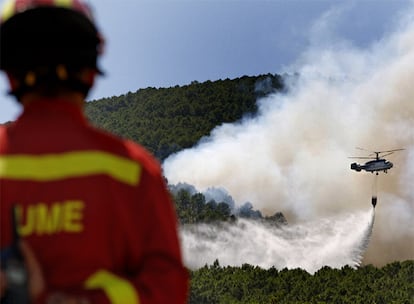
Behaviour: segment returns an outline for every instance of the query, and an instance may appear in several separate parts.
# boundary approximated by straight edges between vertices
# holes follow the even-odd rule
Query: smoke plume
[[[363,252],[369,239],[373,221],[374,210],[367,212],[360,212],[356,214],[344,214],[331,218],[327,218],[303,224],[277,226],[256,221],[241,219],[234,223],[187,225],[182,230],[182,241],[184,245],[184,260],[186,265],[191,268],[198,268],[208,264],[213,264],[216,258],[222,266],[232,265],[237,266],[247,263],[265,268],[275,267],[279,269],[288,268],[301,268],[312,274],[323,266],[329,266],[333,268],[339,268],[345,265],[356,266],[360,264]]]
[[[413,10],[401,19],[394,32],[366,49],[361,49],[337,38],[324,41],[326,35],[321,35],[330,24],[326,18],[315,26],[316,35],[311,48],[301,56],[292,70],[301,76],[292,79],[287,93],[270,95],[258,101],[259,109],[258,115],[233,124],[224,124],[213,130],[208,140],[168,158],[163,165],[168,180],[173,183],[186,182],[203,191],[211,187],[224,187],[237,203],[250,202],[264,214],[272,214],[277,211],[283,212],[290,224],[310,226],[310,223],[329,221],[338,216],[351,217],[370,208],[373,174],[351,171],[349,156],[364,156],[354,147],[362,147],[373,151],[406,148],[387,157],[395,166],[386,174],[381,173],[378,180],[378,204],[376,208],[376,220],[363,262],[379,265],[396,260],[414,259],[414,31]],[[261,241],[266,242],[273,237],[263,233]],[[354,225],[350,224],[347,233],[355,235]],[[315,238],[323,231],[314,230]],[[259,258],[263,253],[255,252]]]

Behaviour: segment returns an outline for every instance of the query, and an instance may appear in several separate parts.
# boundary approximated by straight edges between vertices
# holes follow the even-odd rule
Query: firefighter
[[[0,243],[2,252],[13,244],[13,226],[23,243],[20,247],[26,260],[29,277],[29,286],[37,285],[34,293],[31,288],[31,303],[98,303],[130,304],[135,303],[185,303],[188,289],[188,274],[182,262],[175,211],[164,181],[159,163],[141,146],[92,127],[83,114],[84,101],[97,76],[102,73],[97,62],[103,46],[103,40],[94,22],[89,7],[79,0],[16,0],[7,2],[1,14],[0,31],[0,69],[5,72],[9,81],[10,91],[23,106],[23,112],[13,124],[0,127]],[[7,281],[2,270],[1,292],[7,290]],[[15,219],[11,214],[14,209]]]

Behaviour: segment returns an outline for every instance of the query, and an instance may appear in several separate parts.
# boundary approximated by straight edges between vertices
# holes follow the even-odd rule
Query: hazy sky
[[[95,12],[98,25],[106,39],[105,53],[101,61],[102,68],[107,75],[99,80],[89,99],[116,96],[148,87],[166,87],[189,84],[194,80],[204,81],[272,73],[294,72],[292,65],[311,44],[329,45],[338,40],[362,48],[368,48],[377,42],[395,26],[401,12],[414,4],[409,0],[373,0],[345,1],[323,0],[292,1],[284,0],[215,0],[189,0],[185,1],[161,0],[156,1],[122,0],[89,0]],[[15,119],[21,109],[13,99],[6,95],[7,87],[4,76],[0,78],[0,123]],[[327,29],[320,31],[321,21],[329,17],[330,22]],[[0,0],[1,5],[6,0]]]

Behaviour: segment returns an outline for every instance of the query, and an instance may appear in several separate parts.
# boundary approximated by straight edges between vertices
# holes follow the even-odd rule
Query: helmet
[[[52,82],[69,84],[72,88],[82,91],[86,94],[90,87],[86,87],[74,74],[85,67],[93,68],[100,72],[96,62],[102,50],[103,40],[93,20],[90,8],[80,0],[10,0],[5,5],[0,17],[0,69],[8,72],[19,79],[20,86],[11,94],[17,95],[29,90],[40,82],[48,83],[48,86]]]

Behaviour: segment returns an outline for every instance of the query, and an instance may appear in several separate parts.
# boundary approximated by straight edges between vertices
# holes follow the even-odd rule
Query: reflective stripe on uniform
[[[110,300],[111,304],[140,304],[139,296],[135,288],[130,281],[115,275],[105,270],[101,270],[89,277],[85,283],[85,288],[89,289],[93,289],[98,288],[102,289]]]
[[[133,186],[138,184],[140,179],[141,169],[139,164],[129,159],[101,151],[77,151],[75,152],[68,152],[60,154],[30,155],[25,154],[0,156],[0,178],[6,178],[16,180],[51,181],[61,180],[69,178],[84,177],[92,175],[104,174],[120,182]]]

